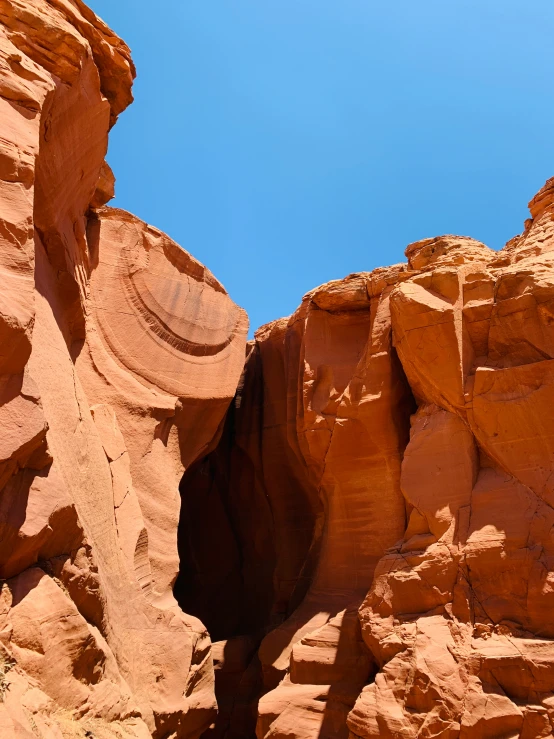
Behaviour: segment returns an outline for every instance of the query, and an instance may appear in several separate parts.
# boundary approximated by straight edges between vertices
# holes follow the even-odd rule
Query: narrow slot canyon
[[[531,199],[523,231],[497,252],[470,237],[447,235],[409,243],[402,263],[333,280],[306,293],[294,314],[261,327],[248,343],[248,317],[209,270],[166,234],[126,211],[107,205],[114,195],[114,176],[105,160],[110,131],[131,100],[135,71],[129,49],[81,0],[1,0],[0,19],[0,735],[4,739],[551,739],[554,735],[554,287],[554,178]]]
[[[400,466],[415,403],[391,340],[388,292],[384,281],[372,297],[367,290],[368,275],[354,275],[344,281],[326,286],[306,297],[297,315],[263,328],[248,346],[245,368],[215,448],[186,471],[180,484],[181,510],[178,534],[180,569],[174,592],[181,608],[203,621],[214,643],[215,687],[219,710],[215,725],[204,736],[233,738],[264,736],[281,705],[295,704],[300,715],[319,714],[320,726],[314,737],[348,737],[346,718],[361,690],[375,674],[375,664],[361,637],[357,611],[370,587],[376,563],[403,534],[406,524],[405,504],[399,488]],[[350,449],[354,435],[357,439],[355,455]]]

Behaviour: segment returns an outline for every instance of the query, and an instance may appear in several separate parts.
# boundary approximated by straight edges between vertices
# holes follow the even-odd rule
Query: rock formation
[[[106,204],[113,195],[114,178],[105,160],[109,130],[130,100],[134,69],[128,48],[79,0],[0,0],[0,736],[4,739],[254,739],[554,739],[554,375],[554,179],[532,201],[524,232],[497,253],[468,237],[444,236],[409,245],[405,263],[328,283],[307,294],[295,314],[260,328],[247,346],[247,319],[210,272],[160,231]]]
[[[550,407],[550,367],[554,354],[554,183],[551,179],[531,202],[524,233],[498,253],[467,237],[445,236],[412,244],[406,249],[407,263],[329,283],[310,292],[294,315],[261,328],[250,346],[242,379],[217,449],[188,469],[181,484],[183,507],[180,528],[181,573],[175,591],[183,607],[202,617],[217,640],[216,689],[222,710],[210,736],[248,737],[256,731],[258,739],[404,738],[529,739],[554,736],[554,633],[550,605],[554,583],[553,508],[554,446]],[[197,525],[214,509],[218,512],[213,530]]]
[[[130,101],[134,70],[127,47],[79,0],[1,0],[0,9],[0,578],[0,735],[4,739],[82,737],[196,737],[213,721],[215,706],[210,640],[201,622],[181,611],[171,593],[177,573],[178,484],[183,471],[213,443],[242,371],[247,321],[211,273],[162,233],[127,213],[102,206],[113,195],[113,176],[104,161],[110,128]]]

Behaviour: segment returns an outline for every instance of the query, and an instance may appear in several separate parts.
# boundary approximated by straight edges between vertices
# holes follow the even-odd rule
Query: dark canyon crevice
[[[388,331],[379,352],[375,352],[375,324],[381,293],[353,301],[348,293],[328,310],[321,309],[309,295],[295,316],[262,328],[248,347],[244,372],[215,448],[186,471],[180,484],[181,508],[178,536],[180,572],[173,592],[183,610],[203,620],[215,644],[216,693],[220,710],[216,724],[205,736],[245,739],[255,736],[258,698],[274,689],[286,674],[298,685],[328,684],[330,693],[320,736],[340,736],[346,731],[345,712],[374,672],[373,662],[361,640],[357,610],[370,585],[374,564],[405,530],[405,509],[398,488],[398,472],[415,404]],[[373,381],[379,392],[365,408],[372,413],[360,423],[368,445],[358,444],[356,455],[344,461],[341,449],[334,458],[334,449],[343,426],[361,422],[341,413],[341,398],[347,397],[358,408]],[[321,665],[306,669],[306,662],[293,660],[289,649],[306,633],[330,629],[334,667]],[[359,522],[358,491],[373,486],[377,488],[375,505],[384,507],[381,515],[368,510],[371,521]],[[355,537],[371,538],[375,518],[388,528],[384,542],[372,542],[364,562]],[[396,485],[397,509],[394,521],[388,520],[387,502],[377,498]],[[336,516],[337,495],[352,496],[352,509]],[[381,420],[383,411],[390,416],[388,436],[383,443]],[[325,356],[310,358],[310,353],[319,350],[322,332],[326,337]],[[366,276],[352,276],[351,283],[358,291]],[[343,339],[349,332],[353,340],[345,356]],[[354,579],[344,578],[344,567],[354,572]],[[307,420],[304,429],[297,421],[305,413]],[[382,472],[374,470],[379,459]]]

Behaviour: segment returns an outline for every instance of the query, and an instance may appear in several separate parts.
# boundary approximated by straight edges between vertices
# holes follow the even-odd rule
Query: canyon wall
[[[0,579],[0,735],[4,738],[119,737],[197,737],[214,719],[216,709],[209,635],[199,620],[180,611],[171,591],[178,571],[177,534],[180,504],[178,487],[183,471],[215,441],[242,370],[248,321],[211,273],[165,235],[126,212],[103,206],[113,194],[113,176],[104,161],[110,128],[130,101],[134,70],[127,47],[79,0],[0,0]]]
[[[221,713],[209,736],[308,739],[361,738],[532,739],[554,736],[554,633],[551,615],[554,511],[551,495],[554,455],[549,374],[554,353],[554,183],[551,179],[532,201],[524,232],[497,253],[468,237],[445,236],[410,244],[406,263],[328,283],[307,294],[295,314],[261,328],[250,346],[243,376],[218,447],[184,475],[181,488],[184,505],[180,534],[182,592],[175,590],[183,605],[206,620],[216,639],[216,687]],[[213,535],[197,526],[216,507],[219,513]],[[183,581],[192,574],[196,579],[195,589]]]
[[[554,303],[554,179],[532,201],[524,232],[497,252],[468,237],[442,236],[408,245],[405,263],[327,283],[307,293],[296,313],[261,328],[247,345],[247,319],[210,272],[164,234],[126,212],[105,205],[113,197],[114,177],[105,161],[109,131],[132,98],[134,71],[128,48],[79,0],[0,0],[0,736],[9,739],[390,739],[554,739]]]

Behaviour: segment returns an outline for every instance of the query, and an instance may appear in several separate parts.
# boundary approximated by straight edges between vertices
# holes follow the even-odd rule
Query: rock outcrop
[[[403,738],[530,739],[554,736],[554,638],[550,602],[553,593],[554,445],[550,406],[554,289],[554,179],[532,201],[524,232],[498,253],[467,237],[445,236],[409,245],[406,264],[354,275],[310,291],[295,314],[259,329],[249,351],[244,374],[218,448],[184,475],[182,486],[181,579],[196,577],[196,588],[185,589],[182,604],[212,623],[223,658],[216,665],[216,689],[225,708],[212,735],[236,738],[257,735],[259,739]],[[217,533],[222,548],[199,546],[200,533],[186,527],[188,503],[191,522],[219,506]],[[248,638],[260,644],[241,662],[231,657]],[[232,603],[233,622],[221,619]]]
[[[360,610],[363,637],[380,668],[374,682],[365,687],[347,721],[353,737],[519,737],[523,739],[552,736],[554,723],[554,643],[550,607],[554,562],[552,558],[553,502],[549,482],[553,473],[554,449],[549,402],[550,372],[553,355],[550,340],[554,294],[553,184],[551,179],[530,204],[532,216],[522,234],[497,253],[449,237],[413,245],[407,249],[410,267],[418,270],[391,295],[393,338],[418,404],[402,466],[401,487],[409,513],[408,527],[402,539],[384,555],[376,570],[373,585]]]
[[[210,272],[164,234],[126,212],[106,206],[114,191],[114,176],[105,161],[109,131],[132,98],[133,67],[128,48],[79,0],[0,0],[0,736],[9,739],[253,739],[552,739],[554,735],[554,374],[554,179],[532,201],[524,232],[497,252],[468,237],[444,236],[408,245],[405,263],[334,281],[310,291],[292,316],[262,327],[246,345],[247,319]]]
[[[134,70],[127,47],[79,0],[1,0],[0,7],[0,583],[0,734],[3,739],[82,737],[198,737],[212,721],[216,710],[209,636],[199,620],[180,611],[171,591],[177,574],[178,485],[183,472],[214,443],[243,367],[247,320],[211,273],[162,233],[129,214],[103,205],[113,194],[113,176],[105,161],[109,130],[130,100]]]

